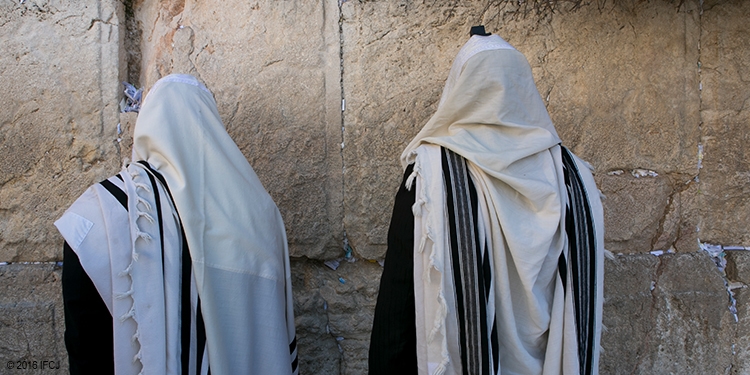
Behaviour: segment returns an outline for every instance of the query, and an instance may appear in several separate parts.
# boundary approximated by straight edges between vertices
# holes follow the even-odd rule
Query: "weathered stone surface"
[[[367,359],[372,321],[382,267],[377,264],[361,260],[353,263],[342,262],[337,269],[333,270],[319,262],[299,260],[293,262],[292,270],[294,277],[295,310],[301,363],[300,368],[302,374],[367,374]]]
[[[616,253],[647,252],[655,250],[674,251],[695,251],[697,247],[697,218],[699,214],[695,209],[695,197],[699,185],[692,180],[685,183],[678,179],[679,175],[649,176],[645,170],[616,170],[597,177],[597,185],[606,198],[602,200],[604,208],[605,232],[605,248]]]
[[[728,297],[722,276],[710,258],[703,253],[666,255],[658,257],[647,255],[620,256],[606,262],[605,281],[605,303],[603,321],[607,329],[602,336],[602,353],[600,371],[604,374],[652,373],[657,374],[695,374],[722,373],[732,365],[732,342],[737,326],[728,308]]]
[[[296,329],[301,374],[340,374],[342,356],[338,348],[337,342],[331,333],[329,323],[328,304],[319,291],[322,275],[327,272],[323,265],[314,261],[300,260],[292,260],[294,306]]]
[[[144,38],[141,42],[141,82],[148,88],[159,78],[170,73],[190,73],[201,79],[214,94],[222,117],[230,134],[246,156],[280,209],[286,225],[292,255],[323,259],[340,256],[343,236],[342,216],[340,79],[338,20],[335,1],[289,2],[161,1],[134,5],[134,15]]]
[[[60,285],[61,269],[51,264],[29,265],[13,264],[15,265],[0,265],[0,361],[3,374],[67,374],[68,370],[67,354],[65,350],[63,337],[64,327],[64,318]],[[8,369],[11,361],[14,365],[13,369]]]
[[[116,171],[119,165],[119,157],[115,139],[118,120],[120,89],[119,54],[120,36],[118,26],[120,18],[120,1],[70,1],[8,1],[0,3],[0,71],[3,93],[0,97],[0,168],[0,261],[48,260],[60,258],[60,239],[52,223],[73,200],[91,183]]]
[[[750,24],[746,21],[750,15],[750,3],[741,1],[726,2],[710,1],[705,4],[701,29],[701,66],[702,100],[701,115],[703,123],[703,133],[702,142],[704,147],[703,168],[700,173],[702,205],[700,240],[716,243],[750,246],[750,158],[750,154],[747,150],[750,143],[750,51],[747,47],[750,42]]]
[[[564,143],[582,158],[591,161],[598,173],[618,169],[628,170],[638,168],[653,170],[662,175],[677,173],[694,176],[696,172],[700,118],[697,112],[699,108],[699,79],[697,66],[699,47],[699,22],[700,10],[696,1],[680,2],[608,2],[600,8],[595,4],[585,5],[575,12],[552,15],[549,26],[535,32],[517,31],[531,34],[521,38],[527,55],[538,76],[538,85],[543,97],[548,97],[548,108]]]
[[[574,11],[564,4],[537,14],[521,5],[499,2],[488,5],[467,4],[444,1],[427,3],[376,1],[372,2],[345,2],[342,6],[343,22],[344,96],[347,102],[345,117],[345,223],[348,234],[358,253],[368,258],[382,258],[393,196],[401,177],[400,152],[433,113],[454,55],[467,38],[470,25],[484,23],[488,29],[504,37],[526,55],[532,67],[538,86],[565,145],[592,163],[599,174],[618,169],[648,169],[663,175],[669,174],[684,183],[697,174],[699,129],[698,53],[699,11],[696,2],[607,4],[602,10],[595,4],[583,4]],[[646,236],[635,240],[650,244],[652,239]],[[663,207],[668,195],[657,197]],[[635,222],[640,218],[631,216],[621,220]],[[634,209],[622,213],[641,215]],[[650,223],[660,218],[649,215]],[[623,241],[619,233],[616,242]]]
[[[629,172],[617,171],[624,172],[620,175],[609,175],[605,177],[599,178],[599,188],[607,198],[602,201],[605,211],[605,235],[607,240],[606,248],[611,251],[616,252],[630,251],[645,252],[653,250],[652,245],[659,229],[660,219],[665,216],[671,193],[671,188],[668,179],[660,176],[654,177],[634,177]]]
[[[750,252],[740,251],[729,251],[727,255],[727,259],[728,263],[726,272],[729,285],[733,292],[736,300],[738,322],[735,324],[736,330],[731,342],[733,358],[731,374],[740,374],[750,372],[750,353],[746,350],[750,345],[750,291],[747,286],[750,286]]]

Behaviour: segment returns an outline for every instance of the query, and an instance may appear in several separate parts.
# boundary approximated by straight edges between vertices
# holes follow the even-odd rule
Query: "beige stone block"
[[[599,188],[606,198],[602,200],[604,211],[605,237],[605,248],[616,253],[643,252],[662,250],[666,252],[683,251],[694,252],[697,248],[697,228],[700,215],[696,208],[696,195],[699,191],[699,184],[692,179],[686,183],[680,180],[681,175],[672,175],[662,176],[653,171],[645,170],[617,170],[604,174],[599,174],[596,179]]]
[[[3,93],[0,97],[0,171],[0,261],[52,260],[61,257],[60,238],[52,224],[88,185],[118,170],[120,156],[116,141],[121,87],[119,66],[121,5],[118,1],[30,1],[8,1],[0,3],[0,68]]]
[[[11,265],[0,265],[0,349],[0,362],[3,367],[1,372],[5,374],[67,374],[68,370],[67,353],[64,346],[64,317],[61,292],[61,269],[51,264],[30,265],[15,264]],[[8,368],[12,361],[13,369]]]
[[[319,262],[296,260],[293,263],[295,306],[297,332],[300,348],[301,372],[312,374],[360,374],[367,373],[367,362],[371,329],[378,288],[382,267],[377,263],[361,260],[351,263],[343,261],[335,271]]]
[[[651,312],[652,298],[650,289],[653,273],[658,260],[655,256],[647,255],[637,255],[633,256],[619,256],[614,260],[605,260],[604,301],[603,325],[607,328],[603,331],[601,342],[602,350],[599,369],[601,373],[606,374],[630,373],[643,355],[641,346],[646,335],[653,330],[654,323]]]
[[[733,291],[736,302],[738,321],[734,324],[736,332],[732,340],[732,353],[734,356],[732,370],[736,373],[744,373],[750,371],[750,352],[744,349],[750,347],[750,288],[750,252],[742,251],[728,251],[727,258],[728,263],[726,272],[730,287]]]
[[[644,252],[654,250],[653,243],[656,239],[660,222],[666,215],[672,191],[668,179],[660,176],[650,177],[651,176],[635,177],[629,172],[620,171],[623,175],[609,175],[599,178],[599,188],[607,198],[603,200],[606,248],[616,253],[629,251]]]
[[[746,22],[750,14],[750,3],[740,1],[718,2],[713,1],[705,3],[701,29],[701,67],[703,136],[702,141],[704,150],[703,167],[700,172],[701,190],[701,207],[702,219],[700,236],[702,241],[732,245],[750,246],[750,158],[750,154],[746,151],[750,142],[750,51],[747,47],[750,42],[750,23]]]
[[[343,23],[344,96],[348,105],[344,114],[345,222],[347,233],[357,252],[367,258],[380,258],[384,255],[387,230],[394,195],[402,176],[399,157],[402,150],[434,112],[455,53],[468,38],[469,26],[482,23],[517,47],[529,60],[540,91],[565,145],[590,162],[600,174],[619,169],[647,169],[674,176],[675,183],[686,183],[697,173],[699,129],[699,99],[698,60],[699,10],[695,2],[607,4],[604,9],[590,2],[574,9],[559,3],[553,11],[541,4],[538,12],[532,7],[506,2],[493,2],[488,5],[442,1],[425,3],[385,1],[346,2],[342,5]],[[635,216],[622,219],[634,221]]]
[[[148,88],[159,78],[171,73],[190,73],[201,79],[214,94],[220,113],[229,133],[242,151],[279,207],[286,225],[292,255],[314,258],[334,258],[342,254],[341,243],[343,238],[342,217],[340,63],[339,57],[338,10],[335,2],[281,2],[268,0],[256,2],[234,1],[177,1],[145,2],[134,7],[134,14],[143,39],[140,44],[141,57],[141,81]]]
[[[595,167],[597,172],[637,168],[655,170],[661,175],[676,173],[692,176],[696,174],[700,118],[698,114],[700,100],[698,69],[700,10],[696,1],[678,2],[611,2],[600,8],[595,4],[587,5],[572,13],[552,15],[548,25],[540,26],[537,31],[513,30],[520,35],[511,39],[521,45],[538,77],[538,85],[564,144]]]
[[[711,259],[703,253],[691,253],[660,256],[644,255],[619,256],[606,262],[604,324],[607,328],[602,337],[603,350],[599,372],[609,374],[651,373],[656,374],[703,374],[721,372],[732,367],[732,341],[737,327],[728,308],[728,295],[722,276]]]
[[[301,374],[340,374],[342,355],[335,337],[331,332],[328,303],[323,297],[319,290],[323,275],[330,271],[320,263],[308,260],[295,260],[291,264],[292,268],[294,305],[296,332],[298,344],[298,355]]]

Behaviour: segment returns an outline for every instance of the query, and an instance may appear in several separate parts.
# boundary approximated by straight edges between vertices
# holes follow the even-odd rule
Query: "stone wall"
[[[213,91],[227,128],[279,206],[286,224],[290,244],[302,374],[366,374],[369,336],[393,198],[401,176],[399,153],[434,112],[454,54],[467,39],[470,25],[483,24],[525,53],[564,144],[593,165],[597,181],[605,196],[606,247],[616,255],[605,263],[605,311],[601,373],[750,373],[750,324],[750,252],[750,217],[750,48],[750,3],[742,1],[659,1],[599,0],[566,2],[489,0],[481,2],[386,0],[364,1],[216,1],[85,0],[73,2],[49,0],[1,0],[0,5],[0,105],[0,281],[0,361],[53,361],[60,369],[28,370],[22,373],[67,373],[60,289],[61,239],[51,224],[87,186],[116,172],[129,153],[129,134],[136,115],[118,113],[123,80],[148,88],[159,78],[172,72],[197,75]],[[323,263],[336,258],[342,264],[334,270]],[[353,250],[353,258],[345,261],[344,243]]]

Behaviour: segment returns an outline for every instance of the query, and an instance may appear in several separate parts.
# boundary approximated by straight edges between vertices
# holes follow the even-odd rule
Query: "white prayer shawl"
[[[159,183],[164,230],[165,264],[163,281],[157,232],[154,194],[143,187],[149,173],[138,163],[131,164],[121,173],[124,183],[113,177],[108,180],[127,194],[128,220],[123,220],[120,212],[111,208],[121,204],[99,184],[92,186],[66,212],[56,225],[76,254],[114,318],[115,374],[177,374],[179,307],[174,299],[179,295],[180,279],[169,265],[178,261],[182,250],[181,219],[192,262],[191,336],[194,340],[198,296],[205,328],[206,353],[199,373],[205,374],[209,364],[211,374],[298,374],[288,250],[284,226],[278,210],[245,158],[225,130],[211,93],[191,75],[170,75],[158,81],[147,97],[138,118],[134,136],[133,159],[146,161],[164,177],[176,207]],[[189,373],[194,374],[198,362],[192,354]]]
[[[150,181],[156,181],[140,164],[130,164],[119,175],[123,180],[113,177],[106,180],[112,187],[127,196],[127,203],[121,202],[103,184],[96,184],[87,189],[55,224],[69,245],[79,258],[82,266],[96,288],[113,318],[114,361],[116,374],[167,374],[196,373],[196,350],[194,332],[191,349],[192,367],[180,372],[180,335],[181,239],[179,218],[162,184],[152,185]],[[191,287],[190,301],[192,329],[195,330],[196,288]],[[160,197],[157,205],[156,194]],[[163,252],[160,244],[163,239]]]
[[[212,94],[191,75],[170,75],[158,81],[145,99],[134,130],[133,160],[145,160],[163,175],[171,192],[182,221],[192,261],[205,322],[209,364],[212,375],[257,374],[289,374],[297,372],[296,350],[290,270],[285,229],[280,213],[244,156],[226,131]]]
[[[499,348],[499,368],[494,372],[505,374],[579,374],[576,334],[573,318],[572,293],[565,293],[558,272],[558,260],[568,247],[564,228],[567,199],[559,139],[535,85],[530,68],[524,56],[497,35],[472,37],[457,55],[436,112],[401,155],[402,166],[414,163],[414,172],[407,184],[416,179],[415,228],[415,286],[418,366],[420,374],[461,374],[461,366],[449,250],[450,246],[439,145],[465,157],[478,195],[480,243],[487,243],[491,257],[494,303],[488,302],[488,320],[493,309],[497,321]],[[597,251],[603,251],[603,220],[600,200],[589,169],[581,159],[574,158],[586,187],[595,222]],[[597,364],[601,318],[603,256],[597,256],[597,287],[594,374]]]

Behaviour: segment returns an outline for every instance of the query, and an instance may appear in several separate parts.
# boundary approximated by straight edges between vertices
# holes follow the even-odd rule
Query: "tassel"
[[[444,327],[444,321],[447,315],[447,305],[444,297],[442,291],[442,287],[438,298],[439,305],[438,309],[438,313],[436,316],[433,327],[432,331],[428,335],[428,341],[432,341],[437,333]]]
[[[438,367],[436,368],[434,373],[431,375],[443,375],[445,374],[447,365],[447,361],[444,360],[444,361],[440,363]]]
[[[611,260],[615,260],[616,259],[614,254],[611,251],[604,249],[604,253],[605,257]]]
[[[131,318],[135,319],[135,305],[134,303],[129,311],[129,312],[123,315],[119,318],[120,322],[123,322]]]
[[[431,270],[428,268],[427,272],[423,272],[422,280],[428,283],[431,283]]]
[[[427,226],[426,231],[427,237],[434,242],[436,237],[433,230],[430,226]]]
[[[409,176],[406,181],[405,186],[408,191],[411,191],[414,181],[417,176],[417,172],[416,167],[411,174]]]
[[[434,373],[436,375],[444,374],[447,370],[447,366],[450,361],[450,354],[448,350],[447,338],[445,331],[445,326],[442,326],[442,354],[441,352],[443,358],[441,362]],[[445,321],[447,314],[447,305],[441,288],[440,292],[439,299],[440,303],[441,301],[440,307],[441,309],[439,318],[441,321]]]
[[[412,212],[415,217],[422,217],[422,211],[421,209],[425,202],[423,199],[417,199],[413,205],[412,206]]]
[[[138,216],[147,219],[147,221],[148,221],[153,224],[155,221],[153,217],[147,213],[143,211],[137,211]]]
[[[129,276],[132,269],[133,263],[131,262],[127,268],[117,274],[121,277]]]
[[[428,238],[427,234],[426,233],[422,235],[418,249],[419,254],[420,253],[423,253],[424,250],[426,245],[426,242]]]
[[[148,241],[152,240],[152,238],[148,233],[139,231],[137,233],[137,238],[141,238],[148,242]]]
[[[446,371],[447,373],[447,366],[450,361],[450,356],[447,347],[447,341],[445,338],[443,341],[443,352],[442,350],[443,359],[433,374],[434,375],[441,375],[445,374]]]
[[[150,193],[151,192],[151,188],[147,185],[143,183],[134,183],[134,184],[136,187],[136,189],[140,188]]]
[[[139,203],[143,204],[146,208],[147,211],[151,211],[152,209],[150,203],[144,199],[139,196],[137,196],[137,203]]]
[[[124,293],[117,293],[115,296],[116,299],[123,299],[132,295],[133,293],[133,288],[131,285],[131,289]]]

